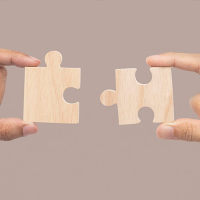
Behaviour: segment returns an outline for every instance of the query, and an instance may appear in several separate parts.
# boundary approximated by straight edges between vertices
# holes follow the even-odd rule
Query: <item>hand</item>
[[[166,139],[171,140],[169,139],[181,140],[192,141],[196,141],[200,142],[200,120],[190,119],[179,119],[171,123],[165,123],[160,125],[157,130],[157,135],[159,138]],[[194,54],[174,53],[166,53],[158,55],[152,56],[151,56],[146,59],[147,64],[153,67],[157,67],[161,66],[164,67],[168,67],[172,66],[181,69],[189,71],[193,71],[199,74],[200,74],[200,54]],[[200,93],[191,98],[190,103],[190,104],[192,108],[199,117],[200,117]]]
[[[26,67],[24,66],[34,67],[38,66],[40,63],[39,59],[34,58],[19,52],[9,50],[1,49],[0,50],[0,106],[4,95],[6,82],[7,72],[6,68],[4,66],[14,65],[18,67]],[[38,129],[37,128],[36,124],[32,122],[24,122],[20,119],[14,118],[2,118],[4,119],[0,119],[0,140],[4,140],[7,141],[15,139],[21,137],[36,133]]]

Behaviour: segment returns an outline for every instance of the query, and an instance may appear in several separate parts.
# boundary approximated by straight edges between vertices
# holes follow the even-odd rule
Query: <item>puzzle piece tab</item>
[[[166,122],[170,122],[174,121],[173,91],[172,81],[171,68],[169,67],[151,67],[150,70],[152,74],[152,79],[149,84],[141,84],[137,82],[135,75],[137,68],[122,69],[118,69],[115,71],[116,77],[116,91],[112,90],[107,90],[102,93],[100,98],[103,105],[108,106],[112,105],[117,104],[118,108],[118,112],[119,122],[120,125],[131,124],[136,124],[140,122],[138,115],[139,110],[143,107],[150,107],[154,112],[154,123]]]
[[[51,123],[79,123],[79,102],[72,104],[68,103],[63,99],[63,94],[66,88],[72,87],[78,89],[80,88],[80,84],[81,68],[61,68],[60,65],[62,61],[62,56],[58,51],[53,51],[46,54],[45,61],[48,67],[25,67],[25,79],[24,102],[24,121],[44,122]]]

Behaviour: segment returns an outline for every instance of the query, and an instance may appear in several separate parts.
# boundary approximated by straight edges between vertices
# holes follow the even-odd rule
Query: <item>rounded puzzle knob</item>
[[[111,106],[115,104],[116,102],[116,91],[112,90],[106,90],[103,92],[102,93],[100,97],[101,103],[106,106]]]
[[[45,61],[48,67],[49,65],[56,66],[56,68],[59,64],[59,67],[62,62],[62,56],[60,52],[56,51],[50,51],[52,52],[48,52],[45,57]]]

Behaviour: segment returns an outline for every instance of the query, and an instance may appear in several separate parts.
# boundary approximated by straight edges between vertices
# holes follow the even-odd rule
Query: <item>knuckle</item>
[[[6,141],[10,141],[18,138],[23,136],[23,130],[21,126],[21,120],[19,119],[7,118],[4,118],[0,119],[0,140]]]
[[[186,124],[185,124],[182,134],[182,140],[189,141],[193,141],[193,137],[195,129],[192,123],[188,123]]]
[[[0,136],[0,140],[7,141],[11,141],[13,138],[12,134],[9,133],[9,128],[7,125],[2,131],[1,129]]]
[[[13,56],[18,57],[19,57],[27,55],[19,51],[12,51],[12,58]]]
[[[10,62],[13,66],[14,64],[14,59],[19,58],[20,58],[20,57],[22,53],[18,51],[14,51],[10,50]]]

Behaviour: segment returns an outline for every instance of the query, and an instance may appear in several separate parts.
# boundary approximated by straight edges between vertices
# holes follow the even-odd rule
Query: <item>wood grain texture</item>
[[[79,123],[79,102],[72,104],[66,102],[63,97],[63,94],[66,88],[72,87],[78,89],[80,88],[80,83],[81,69],[77,68],[61,68],[60,65],[62,61],[62,56],[59,52],[53,51],[46,54],[45,61],[48,67],[25,67],[25,77],[24,100],[24,121],[44,122],[49,123]]]
[[[143,107],[150,107],[154,112],[154,123],[165,122],[170,122],[174,121],[174,116],[173,93],[172,76],[170,67],[151,67],[150,70],[152,74],[152,80],[147,84],[141,84],[137,82],[135,75],[137,69],[133,68],[127,69],[120,69],[116,70],[116,91],[112,90],[107,90],[102,93],[100,99],[103,105],[108,106],[115,104],[117,104],[118,108],[118,112],[119,122],[120,125],[131,124],[136,124],[140,122],[138,115],[139,110]]]

